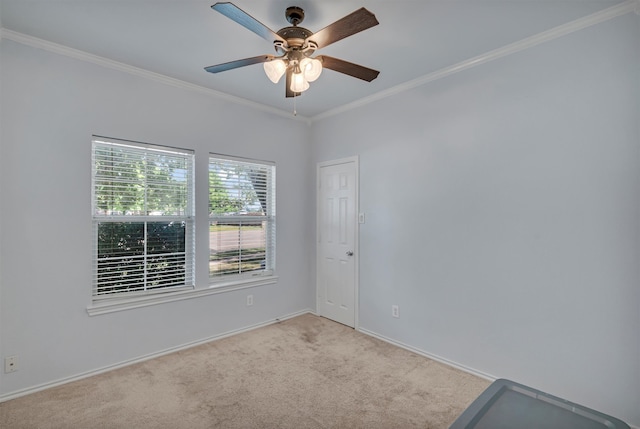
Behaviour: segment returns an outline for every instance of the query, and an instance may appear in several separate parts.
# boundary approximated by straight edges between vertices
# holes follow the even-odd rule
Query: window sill
[[[264,276],[266,277],[255,278],[223,283],[213,284],[206,288],[202,288],[163,293],[155,294],[151,295],[109,300],[93,303],[87,307],[87,312],[89,316],[93,316],[127,310],[181,300],[190,299],[241,289],[277,283],[278,276]]]

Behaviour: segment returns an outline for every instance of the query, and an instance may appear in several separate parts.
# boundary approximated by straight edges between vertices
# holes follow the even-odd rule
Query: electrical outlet
[[[246,299],[246,305],[248,306],[252,306],[253,304],[253,295],[248,295]]]
[[[16,356],[10,356],[5,358],[5,373],[9,373],[17,371],[18,369],[17,362],[18,364],[18,357]]]
[[[399,318],[399,306],[397,305],[392,305],[392,316],[396,318]]]

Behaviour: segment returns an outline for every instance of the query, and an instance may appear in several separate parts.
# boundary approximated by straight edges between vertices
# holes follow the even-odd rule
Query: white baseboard
[[[309,313],[315,314],[314,310],[308,309],[303,310],[266,321],[199,340],[187,343],[157,352],[120,362],[116,364],[110,365],[71,376],[1,395],[0,396],[0,402],[4,402],[13,399],[86,378],[131,365],[190,348],[253,330]]]
[[[492,382],[499,378],[497,377],[480,371],[428,352],[405,344],[368,330],[364,328],[358,328],[358,331],[393,345],[404,349],[452,367]]]

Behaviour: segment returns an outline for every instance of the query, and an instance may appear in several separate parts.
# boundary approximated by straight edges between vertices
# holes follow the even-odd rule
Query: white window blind
[[[94,240],[93,293],[94,299],[146,294],[194,286],[194,156],[192,151],[98,137],[94,136],[92,149],[92,189]]]
[[[210,247],[209,272],[211,282],[226,281],[235,278],[249,277],[273,274],[275,269],[275,163],[227,157],[211,154],[209,160],[209,241]]]

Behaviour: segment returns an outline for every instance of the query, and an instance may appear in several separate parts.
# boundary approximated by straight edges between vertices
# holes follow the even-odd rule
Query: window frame
[[[91,160],[92,164],[91,185],[92,235],[93,235],[91,304],[87,309],[90,315],[142,306],[164,301],[171,296],[178,296],[195,289],[195,239],[195,152],[191,150],[105,137],[93,135],[92,139]],[[145,177],[139,182],[128,179],[118,182],[141,187],[144,196],[143,203],[145,213],[123,213],[99,209],[97,190],[99,182],[97,167],[98,152],[102,148],[130,148],[129,154],[140,159],[144,164],[150,155],[157,156],[164,154],[176,160],[184,160],[185,170],[183,179],[186,186],[184,200],[180,201],[178,213],[162,214],[149,212],[147,198],[153,182],[148,175],[149,170],[145,170]],[[142,265],[145,270],[143,290],[136,290],[108,293],[100,290],[99,271],[100,261],[98,256],[99,248],[99,232],[100,224],[140,223],[144,226],[143,252],[141,256],[137,254],[136,259],[142,259]],[[155,223],[166,223],[170,226],[174,222],[183,222],[184,236],[178,238],[184,240],[184,252],[168,252],[167,255],[184,255],[184,284],[168,284],[150,288],[146,270],[149,265],[148,259],[153,253],[149,251],[148,225]],[[163,274],[173,274],[170,267]],[[130,283],[134,288],[141,283]]]
[[[209,284],[211,288],[231,289],[249,284],[264,284],[275,283],[277,278],[276,273],[276,162],[232,156],[216,153],[209,153],[208,167],[209,187],[208,216],[209,262]],[[229,224],[244,222],[250,223],[265,222],[265,230],[265,267],[261,270],[250,270],[243,273],[239,263],[239,272],[212,275],[211,266],[211,256],[212,252],[211,243],[211,228],[213,223],[222,221]],[[252,167],[258,169],[264,176],[265,183],[263,188],[255,190],[255,183],[252,183],[253,191],[261,194],[266,206],[262,214],[251,215],[250,213],[244,214],[215,214],[211,206],[211,174],[212,164],[220,165],[224,163],[230,163],[237,167]],[[241,244],[237,250],[241,251]]]
[[[273,261],[272,270],[262,272],[258,275],[252,275],[245,277],[224,278],[213,283],[209,282],[208,267],[206,275],[201,264],[208,262],[209,255],[196,254],[196,248],[201,248],[204,240],[209,240],[209,219],[201,219],[196,222],[195,213],[203,211],[205,203],[207,212],[209,208],[209,194],[204,198],[196,196],[196,179],[200,184],[203,176],[200,172],[200,179],[196,178],[196,164],[201,166],[203,161],[195,150],[176,148],[121,139],[92,135],[91,160],[91,211],[93,243],[92,263],[97,265],[97,230],[95,216],[95,151],[93,143],[97,139],[127,145],[142,146],[164,150],[174,150],[187,152],[191,154],[191,198],[189,205],[191,211],[192,227],[191,240],[188,246],[192,260],[192,284],[181,287],[165,288],[152,293],[136,294],[113,294],[107,297],[95,298],[93,292],[93,284],[87,293],[90,298],[90,304],[85,308],[89,316],[94,316],[177,301],[196,298],[233,291],[270,285],[277,283],[278,277],[275,271],[275,232],[276,220],[274,215],[271,223],[273,232],[272,236],[271,255]],[[271,177],[272,201],[272,206],[275,211],[275,192],[276,188],[275,167],[275,162],[263,161],[217,154],[208,152],[208,157],[215,157],[271,165],[273,169]],[[199,232],[203,226],[207,226],[207,233],[203,234]],[[97,272],[92,267],[92,277]],[[196,271],[196,264],[200,267]],[[207,170],[206,177],[210,176]]]

